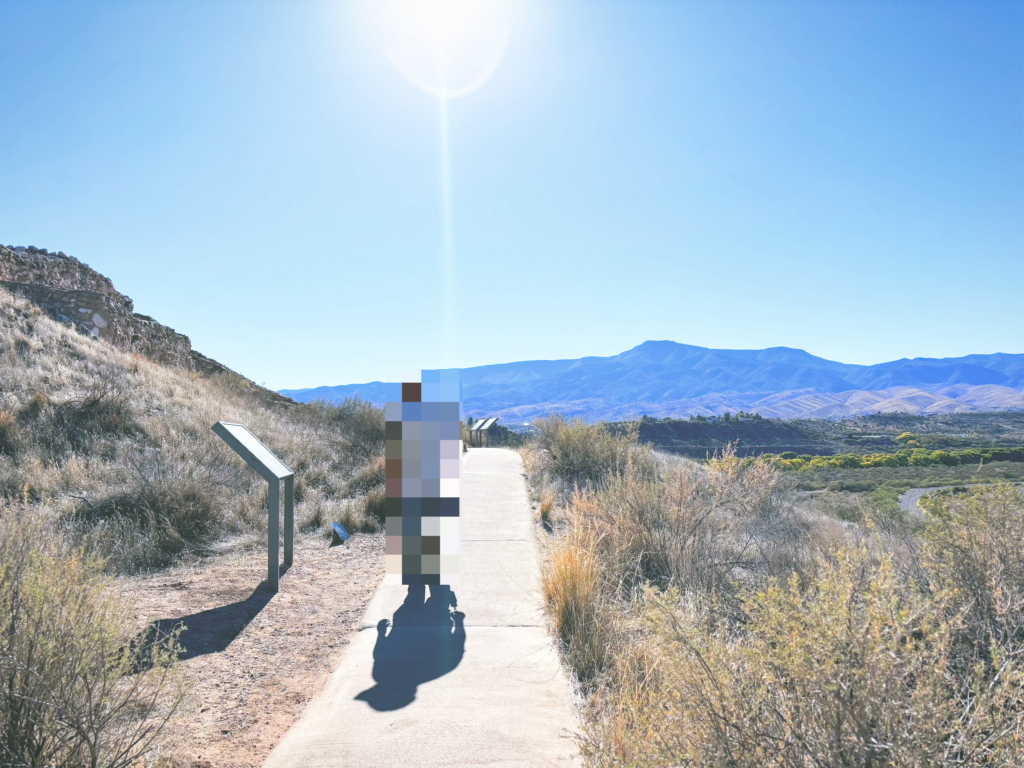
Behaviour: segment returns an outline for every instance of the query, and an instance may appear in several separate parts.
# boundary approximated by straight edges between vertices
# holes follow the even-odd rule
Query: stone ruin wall
[[[0,246],[0,286],[35,303],[56,320],[76,328],[80,333],[104,340],[121,349],[142,354],[159,363],[209,374],[227,371],[226,367],[192,350],[189,338],[147,316],[135,313],[132,300],[115,290],[110,280],[76,259],[61,253],[49,253],[45,249]]]
[[[119,297],[127,301],[129,312],[132,308],[131,300],[118,293],[109,279],[84,264],[62,252],[50,253],[46,250],[33,247],[0,246],[0,280],[13,283],[43,285],[60,290],[81,290],[95,292],[111,298]]]

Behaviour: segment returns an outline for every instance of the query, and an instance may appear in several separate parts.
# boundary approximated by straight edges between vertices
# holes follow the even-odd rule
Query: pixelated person
[[[388,385],[385,433],[385,582],[407,585],[457,585],[459,578],[459,491],[460,459],[459,424],[460,396],[458,371],[424,370],[421,374],[422,381]]]

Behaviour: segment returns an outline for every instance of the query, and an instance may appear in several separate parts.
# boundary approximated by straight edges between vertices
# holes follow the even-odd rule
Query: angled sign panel
[[[217,422],[211,429],[217,434],[256,471],[268,481],[280,480],[295,474],[243,425],[223,422]]]

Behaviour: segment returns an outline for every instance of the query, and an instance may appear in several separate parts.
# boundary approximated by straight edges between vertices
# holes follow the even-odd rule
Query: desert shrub
[[[856,493],[874,490],[873,484],[869,482],[863,482],[848,480],[828,483],[827,490],[831,492],[845,492]]]
[[[356,496],[362,495],[385,485],[385,462],[383,454],[379,454],[357,470],[348,484],[349,495]]]
[[[34,450],[46,465],[60,464],[70,455],[89,455],[98,446],[119,438],[144,436],[144,432],[135,421],[125,395],[114,387],[93,385],[83,394],[57,403],[44,392],[37,392],[21,407],[16,416],[8,412],[0,425],[0,452],[15,456]]]
[[[295,516],[295,525],[300,532],[309,534],[318,533],[326,533],[326,526],[333,522],[340,522],[339,510],[346,508],[350,504],[340,500],[325,496],[319,492],[313,491],[307,495],[302,503],[296,505]]]
[[[795,508],[780,481],[786,458],[738,459],[731,451],[702,463],[650,453],[653,467],[635,459],[626,436],[613,447],[599,426],[554,419],[540,426],[536,442],[522,452],[548,537],[542,572],[542,595],[564,660],[582,695],[584,756],[592,766],[690,765],[695,766],[1014,766],[1022,764],[1024,724],[1024,491],[1007,485],[936,493],[922,500],[926,520],[905,514],[898,502],[899,492],[922,482],[911,453],[867,469],[848,455],[822,468],[830,486],[856,482],[858,494],[826,492]],[[943,456],[925,450],[929,483],[950,474]],[[869,473],[863,482],[844,479],[850,471]]]
[[[15,456],[18,448],[18,443],[16,435],[17,421],[16,417],[9,411],[0,411],[0,455]]]
[[[364,496],[362,500],[362,507],[367,522],[359,529],[372,532],[380,529],[384,524],[386,512],[386,500],[385,487],[382,485],[373,489]],[[377,523],[372,527],[370,523]]]
[[[751,523],[772,515],[777,473],[763,461],[749,464],[729,455],[704,465],[684,460],[665,470],[660,478],[652,478],[639,471],[612,476],[599,492],[574,500],[573,514],[586,517],[597,529],[602,563],[611,569],[618,587],[628,595],[648,582],[662,588],[675,586],[701,596],[719,597],[727,574],[745,557],[740,540],[750,536]]]
[[[543,592],[565,657],[587,695],[583,747],[590,766],[704,765],[754,766],[1016,766],[1024,756],[1024,561],[1019,552],[1024,532],[1024,491],[1003,485],[927,499],[928,521],[920,543],[897,551],[901,564],[887,550],[894,542],[862,530],[857,543],[813,550],[806,538],[791,561],[754,558],[737,571],[737,553],[758,521],[787,519],[774,511],[768,483],[727,475],[630,489],[623,477],[573,501],[568,534],[552,543]],[[865,519],[891,518],[903,542],[917,530],[900,518],[894,492],[881,490],[859,505]],[[649,550],[661,550],[654,563],[674,563],[670,580],[637,566]],[[683,489],[698,489],[670,508],[690,521],[677,528],[659,509]],[[658,520],[665,537],[631,541],[640,520]],[[694,559],[667,558],[681,543],[690,546]],[[708,501],[716,497],[748,500],[727,508]],[[702,538],[692,535],[697,520],[703,528]],[[778,530],[757,544],[779,539]],[[923,551],[917,565],[905,561]]]
[[[551,532],[553,524],[553,520],[552,516],[556,501],[555,494],[549,489],[544,489],[540,491],[538,502],[538,517],[547,532]]]
[[[576,679],[586,686],[595,687],[622,649],[616,617],[631,615],[645,587],[674,588],[684,595],[693,610],[711,621],[731,621],[737,612],[736,597],[743,582],[761,582],[771,574],[799,567],[799,554],[793,546],[804,534],[789,516],[781,513],[777,493],[778,474],[768,462],[740,460],[730,453],[705,464],[677,458],[661,467],[657,475],[629,463],[622,474],[612,474],[597,488],[575,492],[564,513],[563,533],[550,546],[549,558],[543,572],[543,595],[564,656]]]
[[[133,618],[121,599],[109,590],[100,560],[66,546],[29,513],[18,514],[7,508],[0,510],[0,710],[0,765],[16,767],[82,766],[116,768],[136,765],[150,748],[181,697],[180,679],[176,669],[177,647],[174,635],[144,649],[132,647]]]
[[[959,664],[966,666],[980,662],[992,669],[1005,654],[1024,654],[1024,557],[1020,548],[1024,537],[1024,491],[1014,485],[975,488],[965,493],[936,494],[921,500],[926,513],[924,537],[924,561],[934,589],[948,596],[947,610],[961,623],[958,639]]]
[[[76,505],[64,515],[62,530],[70,542],[84,545],[104,558],[108,568],[121,573],[135,573],[169,565],[184,554],[198,555],[209,551],[211,544],[227,533],[241,534],[254,527],[265,528],[265,487],[260,488],[257,514],[250,516],[247,510],[236,507],[242,514],[233,518],[228,512],[239,497],[249,502],[259,482],[204,434],[167,435],[156,431],[157,445],[128,444],[122,448],[120,471],[93,494],[76,494]]]
[[[144,486],[108,497],[93,504],[85,500],[67,519],[65,529],[72,539],[84,542],[90,550],[104,557],[112,568],[121,573],[131,573],[168,565],[185,552],[198,554],[207,550],[210,543],[222,529],[217,507],[220,499],[201,481],[152,487]]]
[[[917,528],[917,524],[902,507],[899,502],[899,495],[896,491],[889,488],[882,487],[875,490],[869,495],[870,515],[872,521],[880,526],[884,531],[892,533],[908,532]]]
[[[329,524],[339,521],[350,532],[378,532],[383,525],[385,513],[384,460],[382,455],[371,459],[358,470],[350,480],[343,495],[317,490],[310,492],[296,510],[298,527],[305,532],[318,532],[329,533]]]
[[[296,418],[319,430],[329,430],[338,435],[343,435],[345,446],[353,461],[362,462],[373,456],[383,453],[385,437],[385,421],[383,409],[359,398],[346,398],[339,406],[323,401],[317,401],[299,406],[296,410]]]
[[[526,445],[527,439],[523,434],[511,430],[499,424],[496,424],[488,429],[488,445],[491,447],[505,447],[514,449],[518,449]]]
[[[341,523],[349,533],[376,533],[382,528],[384,513],[384,488],[379,488],[359,498],[346,498],[328,497],[316,492],[310,494],[304,503],[296,506],[296,525],[302,533],[315,533],[331,536],[330,525],[336,522]]]
[[[874,560],[865,549],[849,548],[839,551],[808,579],[773,580],[765,590],[746,593],[743,605],[748,619],[741,631],[729,632],[694,624],[680,608],[678,593],[649,594],[645,611],[653,647],[642,687],[626,685],[627,698],[611,697],[587,732],[584,750],[591,765],[801,766],[1017,765],[1022,755],[1019,743],[1022,670],[1019,660],[995,686],[979,686],[977,677],[951,680],[946,662],[956,626],[943,620],[931,599],[901,582],[888,559]]]
[[[378,453],[356,470],[346,485],[343,494],[336,494],[329,488],[314,494],[296,510],[301,520],[300,529],[310,532],[322,530],[327,533],[327,526],[334,522],[340,522],[350,532],[377,532],[383,525],[385,514],[385,463],[383,453]]]
[[[385,421],[383,409],[358,398],[347,398],[342,404],[338,406],[333,421],[342,431],[348,434],[350,444],[366,458],[383,452],[385,437]]]
[[[43,413],[45,418],[37,420],[33,431],[48,461],[59,462],[69,454],[85,455],[91,452],[96,442],[105,438],[142,436],[142,430],[138,427],[122,394],[105,388],[95,388],[83,397],[53,404]]]
[[[523,451],[528,472],[535,485],[550,486],[564,501],[570,499],[576,489],[595,489],[612,477],[624,475],[627,471],[647,477],[654,477],[657,472],[657,461],[650,446],[637,441],[638,430],[634,425],[621,434],[613,433],[604,423],[589,423],[579,419],[569,421],[558,415],[536,421],[533,440]]]
[[[847,523],[865,524],[870,520],[871,524],[881,526],[885,531],[896,532],[911,526],[913,522],[899,504],[899,494],[890,488],[885,487],[872,489],[870,483],[865,486],[856,483],[842,482],[830,484],[828,490],[811,496],[811,506],[813,510],[825,516]],[[871,490],[871,494],[865,494],[859,492]]]
[[[862,522],[865,517],[865,506],[858,495],[840,492],[835,492],[831,490],[816,494],[812,498],[812,506],[814,510],[826,516],[845,522]]]

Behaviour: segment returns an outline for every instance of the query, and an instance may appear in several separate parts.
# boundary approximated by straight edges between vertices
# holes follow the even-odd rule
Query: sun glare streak
[[[412,67],[406,64],[399,53],[390,48],[386,52],[392,64],[406,80],[416,87],[430,95],[442,99],[456,99],[472,94],[484,86],[496,72],[504,56],[511,30],[506,26],[496,40],[496,46],[489,59],[481,64],[480,68],[474,79],[463,85],[454,87],[431,83]]]
[[[445,333],[445,367],[457,366],[457,304],[455,256],[453,234],[450,148],[448,118],[448,99],[438,98],[439,118],[440,168],[442,234],[442,256],[444,280],[443,295]],[[444,65],[444,58],[441,57],[439,66],[441,82],[445,80]]]
[[[449,124],[449,100],[469,96],[484,86],[496,72],[505,54],[510,34],[510,25],[503,6],[494,0],[399,0],[391,5],[388,17],[385,52],[395,68],[411,84],[438,100],[439,167],[441,230],[441,258],[445,367],[457,366],[457,275],[454,237],[451,148]]]

